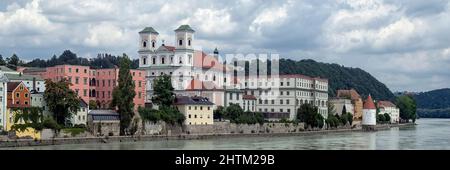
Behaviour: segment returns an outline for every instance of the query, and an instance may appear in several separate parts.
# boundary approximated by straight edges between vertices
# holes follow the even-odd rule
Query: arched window
[[[163,64],[165,64],[165,57],[162,57],[161,62]]]
[[[182,64],[182,59],[183,58],[179,57],[179,64]]]
[[[189,39],[188,42],[188,46],[191,46],[191,39]]]
[[[143,44],[144,49],[147,45],[147,42],[145,40],[143,43]]]
[[[156,44],[156,43],[153,39],[152,43],[152,47],[155,48]]]
[[[143,65],[146,65],[146,57],[143,57],[142,59]]]
[[[182,46],[182,40],[180,38],[179,42],[179,46]]]
[[[153,56],[152,61],[153,59],[152,64],[156,64],[156,58],[155,59]]]

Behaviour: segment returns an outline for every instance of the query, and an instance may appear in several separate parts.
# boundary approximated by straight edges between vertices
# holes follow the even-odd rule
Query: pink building
[[[44,78],[46,79],[50,79],[53,81],[58,81],[64,78],[68,79],[72,84],[71,89],[75,91],[84,101],[88,102],[92,100],[97,102],[97,105],[101,108],[109,108],[112,100],[112,96],[113,90],[118,84],[119,68],[103,69],[91,69],[87,66],[63,65],[56,66],[47,68]],[[145,106],[145,71],[141,70],[130,70],[135,84],[135,89],[136,95],[134,99],[135,109]]]

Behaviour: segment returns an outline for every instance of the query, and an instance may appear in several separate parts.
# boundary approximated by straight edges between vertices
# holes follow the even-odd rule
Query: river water
[[[243,150],[249,149],[256,150],[270,150],[274,149],[287,150],[317,149],[324,150],[350,150],[354,149],[361,150],[392,150],[429,149],[433,150],[450,149],[450,119],[418,119],[417,126],[411,127],[398,127],[376,132],[345,132],[322,134],[310,134],[298,136],[280,137],[241,137],[219,138],[199,140],[175,140],[127,142],[122,142],[102,144],[76,144],[64,145],[42,146],[13,148],[16,149],[43,149],[48,150],[59,149],[70,150],[74,149],[93,150],[168,150],[173,149],[198,150],[228,150],[232,149]]]

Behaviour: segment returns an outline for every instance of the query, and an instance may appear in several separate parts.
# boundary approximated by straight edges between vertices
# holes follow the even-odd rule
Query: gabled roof
[[[169,51],[174,52],[176,48],[172,46],[169,46],[164,45],[160,46],[157,50],[158,51]]]
[[[372,99],[371,95],[369,95],[367,99],[365,101],[363,107],[363,109],[376,109],[375,105]]]
[[[15,90],[22,82],[8,82],[7,85],[7,92],[11,92]]]
[[[39,76],[30,75],[22,74],[5,74],[6,78],[7,76],[9,80],[23,80],[32,81],[34,77],[36,81],[45,81]]]
[[[395,107],[396,107],[396,105],[389,101],[378,101],[377,104],[378,108]]]
[[[159,35],[159,34],[156,30],[151,27],[147,27],[145,28],[141,31],[139,32],[140,34],[145,33],[151,33]]]
[[[175,31],[177,32],[180,31],[195,32],[189,25],[183,25],[179,26]]]
[[[186,96],[176,96],[176,98],[174,104],[175,105],[214,105],[214,103],[210,102],[208,98],[197,96],[192,97]]]
[[[349,89],[351,90],[337,90],[337,94],[336,97],[343,98],[348,97],[346,98],[350,98],[352,100],[357,100],[361,98],[357,91],[353,89]]]

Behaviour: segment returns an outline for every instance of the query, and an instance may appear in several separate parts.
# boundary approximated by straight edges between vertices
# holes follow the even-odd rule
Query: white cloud
[[[275,8],[270,8],[262,11],[253,21],[249,27],[250,31],[255,33],[260,34],[263,28],[266,27],[275,27],[282,23],[288,16],[288,7],[290,7],[291,3],[292,2],[288,2],[288,3],[283,5],[283,6]]]
[[[108,23],[100,23],[102,24],[94,25],[90,25],[88,29],[88,36],[84,39],[84,43],[88,46],[93,47],[114,47],[122,45],[124,40],[126,40],[124,31],[118,27],[112,24]]]
[[[207,34],[211,36],[215,36],[230,35],[235,29],[237,24],[231,20],[231,16],[227,10],[225,9],[218,10],[212,9],[198,9],[194,12],[193,16],[181,21],[180,24],[187,24],[194,25],[200,29],[201,33]]]

